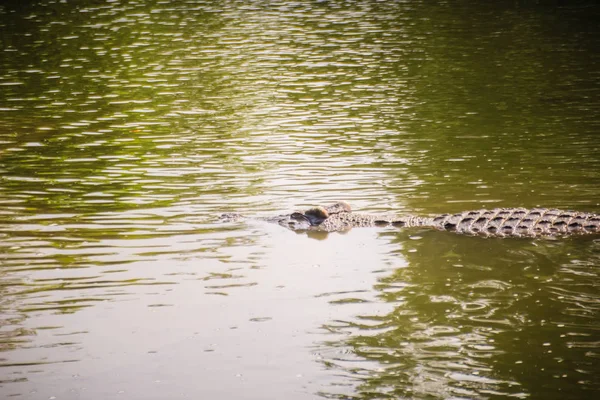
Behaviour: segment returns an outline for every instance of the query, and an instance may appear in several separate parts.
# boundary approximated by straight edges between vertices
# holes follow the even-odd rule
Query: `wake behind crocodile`
[[[373,214],[354,212],[346,202],[338,202],[329,206],[320,206],[309,209],[260,219],[278,224],[294,231],[318,231],[325,232],[346,231],[356,227],[390,226],[403,228],[414,227],[425,227],[462,234],[490,237],[543,237],[600,234],[600,215],[592,213],[542,208],[502,208],[474,210],[451,214],[442,214],[429,217],[425,216],[382,214]],[[221,216],[224,221],[240,220],[246,217],[235,213],[228,213]]]

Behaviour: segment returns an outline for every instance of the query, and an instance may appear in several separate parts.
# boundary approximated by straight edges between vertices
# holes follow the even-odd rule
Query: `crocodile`
[[[349,205],[342,201],[326,207],[319,206],[303,211],[297,211],[287,214],[264,218],[263,220],[275,223],[295,231],[318,231],[325,232],[346,231],[356,227],[390,226],[397,227],[425,227],[467,235],[491,237],[534,237],[600,234],[600,215],[592,213],[542,208],[502,208],[474,210],[451,214],[444,214],[427,217],[410,215],[402,216],[390,214],[373,214],[353,212]],[[243,219],[242,214],[228,213],[221,216],[222,220],[229,221]]]

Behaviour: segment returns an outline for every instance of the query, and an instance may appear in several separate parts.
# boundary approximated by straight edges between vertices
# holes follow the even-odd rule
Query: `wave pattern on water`
[[[430,214],[500,206],[551,207],[597,212],[600,181],[598,7],[579,2],[549,8],[541,4],[338,1],[80,1],[75,2],[6,0],[0,7],[3,47],[0,53],[0,315],[0,394],[27,396],[38,383],[44,395],[86,396],[86,389],[106,398],[137,393],[141,376],[144,395],[171,397],[169,382],[175,382],[179,393],[198,395],[198,374],[205,378],[203,390],[215,399],[241,393],[264,397],[302,387],[300,397],[353,398],[541,397],[549,399],[598,393],[598,242],[593,240],[536,241],[489,241],[437,232],[368,229],[323,237],[300,235],[261,222],[219,223],[218,214],[231,211],[260,216],[340,200],[349,201],[355,209]]]
[[[333,321],[325,327],[329,333],[348,339],[330,342],[330,349],[322,348],[324,363],[330,368],[343,371],[346,378],[357,383],[357,392],[349,398],[408,398],[432,396],[436,398],[498,396],[525,398],[534,393],[552,397],[560,388],[571,393],[593,393],[600,389],[594,376],[596,372],[598,317],[598,274],[593,271],[598,262],[598,241],[546,242],[539,243],[475,240],[486,249],[486,254],[476,254],[469,250],[474,238],[453,239],[440,232],[429,232],[403,252],[410,267],[401,268],[384,278],[374,287],[386,301],[394,306],[393,311],[373,315],[368,308],[351,319]],[[578,253],[584,259],[573,262],[567,254]],[[335,390],[326,397],[348,398],[347,394],[337,394]],[[405,235],[389,236],[402,243]],[[584,280],[570,278],[574,274],[583,274]]]

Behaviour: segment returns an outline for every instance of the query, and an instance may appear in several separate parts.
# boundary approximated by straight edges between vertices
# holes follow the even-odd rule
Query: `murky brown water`
[[[502,398],[591,399],[600,392],[600,240],[596,237],[555,240],[488,240],[425,230],[363,229],[316,238],[257,221],[222,223],[216,217],[226,211],[263,215],[343,199],[362,210],[425,214],[498,206],[542,206],[600,212],[600,47],[599,8],[589,1],[538,5],[500,1],[492,4],[410,2],[80,1],[72,3],[44,0],[34,2],[8,1],[0,9],[0,395],[23,399],[161,399],[172,398],[293,399]]]

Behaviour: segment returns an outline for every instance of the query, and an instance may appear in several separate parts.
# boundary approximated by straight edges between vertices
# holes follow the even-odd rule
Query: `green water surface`
[[[345,199],[356,210],[424,215],[494,207],[547,207],[600,213],[600,8],[593,1],[243,1],[11,0],[0,6],[0,396],[21,399],[314,399],[479,399],[483,398],[590,399],[600,394],[600,242],[597,236],[558,239],[488,239],[420,229],[365,228],[315,237],[256,221],[222,223],[217,216],[228,211],[261,216]]]

